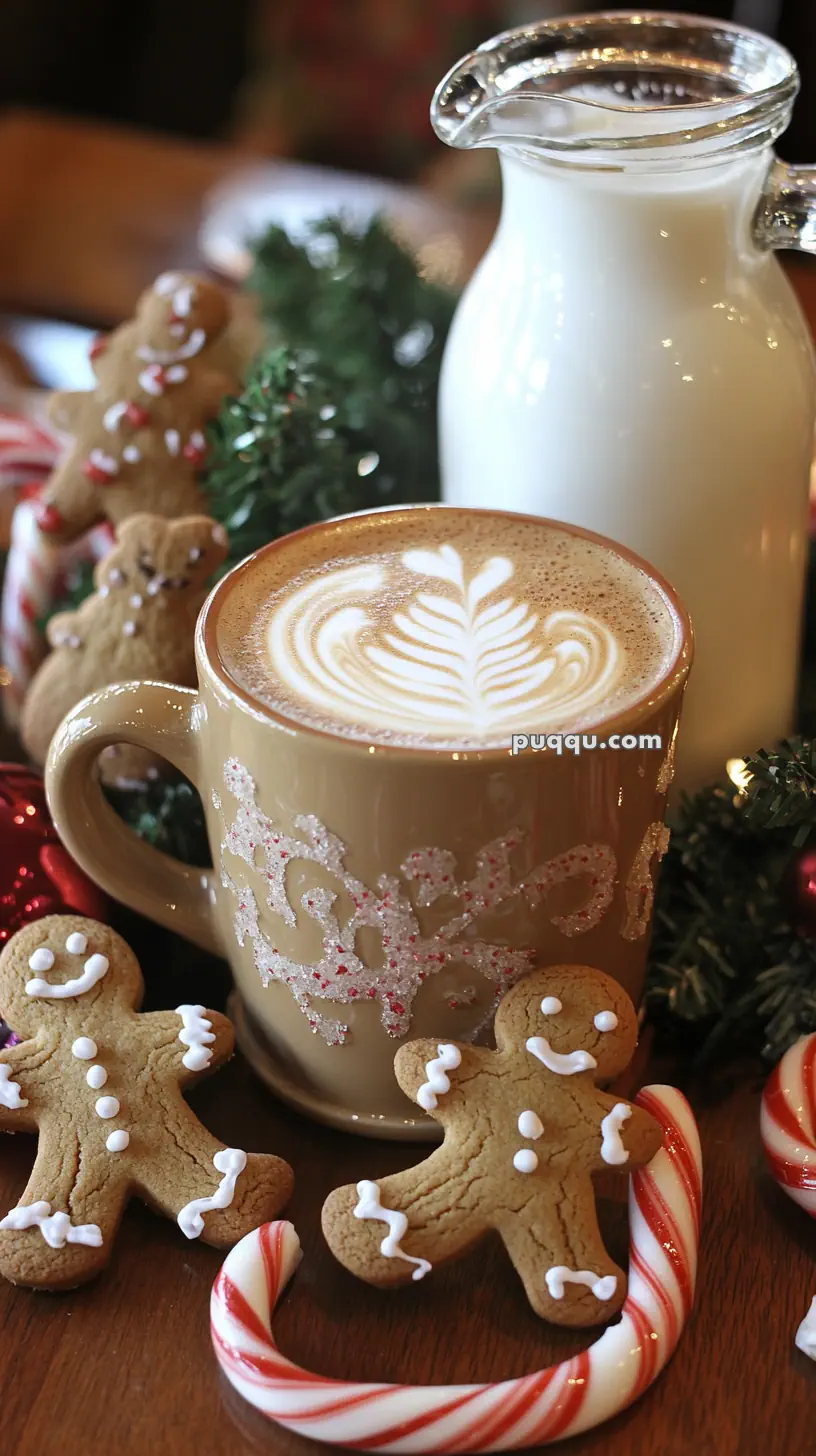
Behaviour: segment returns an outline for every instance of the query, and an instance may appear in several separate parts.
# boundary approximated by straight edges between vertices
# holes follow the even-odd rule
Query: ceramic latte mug
[[[430,1126],[397,1087],[391,1065],[400,1040],[420,1036],[465,1040],[488,1026],[497,1000],[528,968],[565,961],[597,965],[640,996],[657,867],[668,837],[663,822],[681,700],[691,658],[690,621],[672,589],[642,560],[596,535],[540,518],[441,505],[375,511],[318,524],[273,543],[240,565],[212,591],[196,626],[198,692],[150,682],[112,686],[87,698],[64,722],[54,739],[45,776],[58,832],[82,867],[114,897],[228,959],[235,977],[238,1036],[251,1062],[281,1097],[325,1121],[374,1136],[425,1137]],[[200,789],[215,869],[204,873],[184,867],[136,839],[105,803],[94,768],[100,750],[119,741],[144,747],[168,758]]]

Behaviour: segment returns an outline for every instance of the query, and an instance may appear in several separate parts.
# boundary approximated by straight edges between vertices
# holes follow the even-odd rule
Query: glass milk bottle
[[[610,13],[544,23],[504,33],[460,62],[439,85],[431,110],[436,133],[453,147],[497,147],[503,176],[503,210],[495,239],[460,302],[445,354],[439,398],[444,500],[548,515],[609,535],[640,553],[668,577],[691,611],[697,649],[680,736],[677,779],[690,787],[722,774],[725,763],[789,731],[794,707],[806,544],[806,507],[816,405],[813,356],[808,329],[772,249],[786,245],[816,251],[816,172],[777,163],[771,147],[789,119],[799,80],[790,54],[767,38],[722,23],[675,15]]]

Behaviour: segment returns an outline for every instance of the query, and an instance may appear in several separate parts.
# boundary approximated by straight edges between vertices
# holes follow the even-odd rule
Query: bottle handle
[[[789,165],[777,160],[770,170],[754,224],[754,240],[761,249],[795,249],[809,253],[816,253],[816,167]]]
[[[111,685],[86,698],[63,720],[52,742],[45,770],[46,795],[59,838],[83,870],[112,897],[220,957],[224,954],[213,913],[215,876],[213,872],[190,867],[140,840],[114,812],[102,792],[97,771],[97,757],[106,746],[123,743],[146,749],[168,760],[200,788],[199,734],[202,710],[198,692],[154,681]]]

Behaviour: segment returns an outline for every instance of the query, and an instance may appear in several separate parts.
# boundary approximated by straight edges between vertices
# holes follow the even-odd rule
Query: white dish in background
[[[95,381],[89,358],[89,349],[95,331],[81,326],[54,320],[31,317],[3,316],[0,320],[0,334],[15,348],[39,383],[46,389],[91,389]]]
[[[268,162],[251,165],[214,189],[206,200],[198,241],[201,254],[215,271],[238,283],[246,277],[251,265],[250,243],[272,224],[281,225],[295,244],[305,242],[311,222],[339,214],[351,227],[362,230],[378,211],[384,214],[401,240],[416,249],[429,276],[450,286],[460,281],[463,266],[462,223],[450,209],[416,189],[370,176],[296,164]]]

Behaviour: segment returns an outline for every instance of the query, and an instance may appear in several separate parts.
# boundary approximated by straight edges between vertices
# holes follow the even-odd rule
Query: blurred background
[[[246,242],[277,222],[294,238],[312,218],[338,212],[362,221],[382,209],[410,245],[435,251],[434,277],[461,286],[490,239],[499,208],[498,163],[493,151],[454,152],[434,138],[428,107],[436,83],[463,54],[502,29],[564,13],[560,0],[144,0],[135,7],[104,0],[0,0],[0,409],[15,409],[17,384],[88,387],[88,329],[108,328],[129,315],[140,291],[164,268],[205,265],[238,282],[250,266]],[[789,161],[816,160],[816,3],[811,0],[717,0],[697,7],[705,13],[765,30],[793,50],[803,81],[792,123],[778,150]],[[816,289],[816,269],[802,261],[800,293]],[[37,411],[37,400],[24,397],[26,412]]]
[[[429,96],[443,72],[464,52],[504,27],[564,12],[565,6],[548,0],[227,0],[142,0],[138,6],[111,4],[109,0],[4,0],[0,8],[0,100],[4,106],[34,107],[197,139],[224,139],[258,152],[407,179],[419,177],[441,150],[428,125]],[[687,8],[739,21],[776,35],[795,53],[805,84],[783,151],[794,161],[816,155],[816,6],[811,0],[722,0]],[[576,5],[575,10],[611,8]]]

